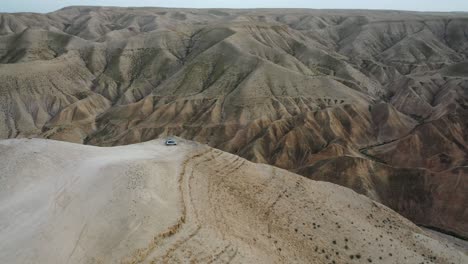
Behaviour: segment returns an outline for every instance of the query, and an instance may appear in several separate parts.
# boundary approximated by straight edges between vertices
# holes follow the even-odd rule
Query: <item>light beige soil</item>
[[[271,166],[254,164],[236,156],[182,139],[177,147],[166,147],[161,140],[123,147],[101,148],[47,140],[0,140],[0,263],[262,263],[467,263],[468,257],[449,244],[432,239],[427,233],[388,208],[350,190],[333,184],[313,181]]]

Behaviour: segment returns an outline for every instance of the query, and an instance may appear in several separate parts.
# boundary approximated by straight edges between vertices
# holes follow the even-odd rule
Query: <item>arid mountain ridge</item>
[[[350,188],[390,207],[418,224],[435,228],[468,238],[467,183],[468,15],[463,13],[429,13],[390,11],[308,10],[255,10],[71,7],[47,14],[0,14],[0,138],[39,137],[103,146],[131,144],[169,135],[175,135],[204,143],[255,162],[266,163],[295,172],[312,179],[330,181]]]

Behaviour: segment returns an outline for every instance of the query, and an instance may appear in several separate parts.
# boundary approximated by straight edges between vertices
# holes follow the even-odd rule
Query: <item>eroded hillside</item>
[[[174,135],[198,141],[256,162],[271,164],[311,178],[334,182],[351,188],[389,206],[417,223],[468,237],[466,204],[468,200],[467,150],[468,46],[468,15],[455,13],[419,13],[388,11],[247,10],[198,10],[182,9],[71,7],[48,14],[0,14],[0,138],[41,137],[101,146],[123,145],[147,141],[161,136]]]

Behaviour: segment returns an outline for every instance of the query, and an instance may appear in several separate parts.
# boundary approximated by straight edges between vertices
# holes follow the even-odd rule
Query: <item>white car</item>
[[[177,142],[173,139],[167,139],[165,143],[166,146],[176,146],[177,144]]]

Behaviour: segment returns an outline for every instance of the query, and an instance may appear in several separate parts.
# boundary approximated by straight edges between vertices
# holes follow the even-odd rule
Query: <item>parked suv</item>
[[[165,143],[166,146],[173,146],[177,145],[177,142],[173,139],[167,139]]]

